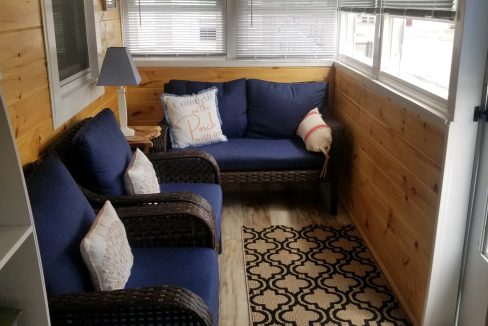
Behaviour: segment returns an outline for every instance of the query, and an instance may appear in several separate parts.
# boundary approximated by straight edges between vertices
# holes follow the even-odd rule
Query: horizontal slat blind
[[[136,55],[181,56],[200,56],[225,55],[225,0],[122,0],[121,4],[124,39],[132,54]]]
[[[454,0],[382,0],[382,7],[385,8],[413,9],[418,9],[439,10],[454,10]]]
[[[436,18],[455,19],[456,4],[456,0],[382,0],[381,6],[384,13],[399,15],[423,17],[424,16],[428,16]]]
[[[345,7],[346,8],[373,8],[377,6],[377,0],[339,0],[339,7],[341,8]]]
[[[380,10],[385,13],[398,15],[420,17],[427,16],[437,18],[441,18],[454,19],[456,8],[456,0],[339,0],[339,7],[341,11],[362,12],[374,13]]]
[[[288,59],[293,58],[334,58],[336,46],[337,0],[235,0],[236,48],[236,57],[241,58],[255,59],[268,58]]]

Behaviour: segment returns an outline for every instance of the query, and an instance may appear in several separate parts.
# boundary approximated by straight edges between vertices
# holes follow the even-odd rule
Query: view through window
[[[440,111],[445,111],[448,95],[455,28],[455,0],[339,0],[340,13],[339,52],[338,60],[345,62],[379,80],[408,94]]]

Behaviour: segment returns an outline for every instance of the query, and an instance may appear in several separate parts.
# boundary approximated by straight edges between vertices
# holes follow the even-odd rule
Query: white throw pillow
[[[217,88],[213,87],[197,94],[180,96],[169,94],[162,94],[161,98],[164,108],[166,120],[170,128],[170,136],[173,148],[183,148],[191,146],[199,146],[218,142],[227,141],[227,137],[222,133],[221,124],[217,102]]]
[[[132,156],[132,158],[124,175],[124,181],[126,192],[131,195],[138,194],[145,194],[158,193],[160,192],[160,188],[157,176],[153,166],[151,162],[143,152],[138,149],[136,149]]]
[[[307,150],[315,152],[323,152],[327,157],[331,146],[332,140],[332,136],[330,127],[326,124],[322,118],[320,113],[317,107],[308,113],[302,120],[297,129],[297,135],[301,137],[305,144]]]
[[[89,270],[92,281],[96,290],[104,291],[109,290],[123,289],[129,278],[133,262],[133,256],[128,241],[124,226],[110,202],[106,201],[96,218],[88,233],[81,242],[80,249],[82,257]]]

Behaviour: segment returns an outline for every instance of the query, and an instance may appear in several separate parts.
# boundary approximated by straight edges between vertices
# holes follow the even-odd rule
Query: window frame
[[[89,68],[75,74],[61,81],[59,79],[59,73],[54,25],[54,21],[52,5],[52,0],[43,0],[41,1],[47,65],[51,103],[53,128],[56,129],[86,107],[100,96],[104,94],[104,87],[97,87],[96,83],[99,73],[101,61],[102,63],[101,44],[99,30],[96,25],[94,1],[90,0],[84,0],[85,19],[89,60]]]
[[[236,39],[235,35],[236,31],[235,24],[235,0],[226,0],[225,6],[226,24],[224,30],[226,34],[225,55],[199,56],[181,56],[177,57],[169,56],[132,56],[138,67],[226,67],[265,67],[284,66],[325,67],[332,67],[336,58],[320,58],[316,59],[304,58],[277,59],[275,58],[266,59],[262,58],[256,59],[238,58],[236,54]],[[125,40],[124,29],[122,27],[122,39]],[[124,13],[121,9],[121,18]]]
[[[446,19],[431,17],[420,17],[404,15],[398,15],[381,12],[376,13],[377,20],[375,30],[375,42],[373,51],[373,65],[371,66],[344,54],[341,54],[339,49],[341,30],[341,22],[340,17],[343,12],[348,13],[351,11],[339,9],[338,32],[337,61],[350,67],[386,87],[391,88],[411,99],[418,102],[427,107],[439,113],[444,116],[448,114],[449,93],[445,99],[425,89],[415,85],[405,80],[381,70],[381,62],[385,16],[394,17],[418,19],[433,21],[446,21]],[[454,38],[453,45],[452,55],[454,55],[456,41]],[[451,62],[450,70],[452,71],[453,62]],[[450,22],[456,23],[456,19]]]
[[[381,71],[381,62],[378,62],[378,71],[376,75],[377,80],[398,90],[399,91],[444,114],[447,113],[448,108],[449,92],[447,98],[436,95],[436,94],[403,79],[395,76],[385,71]],[[410,18],[419,20],[436,21],[447,21],[439,18],[433,18],[417,17],[388,14],[391,18]],[[383,35],[385,19],[381,18],[381,45],[383,45]],[[383,50],[379,49],[379,56]],[[453,47],[452,56],[454,52],[454,45]],[[452,70],[452,61],[450,69]],[[455,41],[453,40],[453,46]]]
[[[379,70],[377,64],[380,60],[381,51],[378,51],[380,43],[380,34],[381,22],[382,18],[380,14],[376,13],[344,11],[345,10],[338,10],[337,45],[337,61],[344,63],[359,71],[365,75],[372,78],[377,78]],[[345,54],[340,53],[341,22],[342,13],[364,14],[371,15],[376,17],[374,41],[373,52],[372,65],[369,65],[363,62]]]

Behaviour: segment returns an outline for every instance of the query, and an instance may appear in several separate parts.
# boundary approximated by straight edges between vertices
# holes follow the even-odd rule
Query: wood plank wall
[[[105,107],[111,107],[117,111],[117,95],[114,88],[106,88],[105,94],[99,98],[61,127],[53,130],[45,47],[42,22],[41,0],[0,0],[0,70],[3,76],[2,87],[7,104],[19,154],[23,165],[36,160],[47,145],[63,130],[76,121],[95,114]],[[103,49],[112,46],[118,46],[122,44],[120,21],[120,16],[118,10],[102,12],[100,0],[94,0],[96,17]]]
[[[217,82],[227,81],[240,78],[255,78],[278,82],[328,81],[331,83],[330,94],[333,94],[334,69],[330,67],[215,67],[142,67],[138,69],[143,79],[138,87],[129,87],[127,93],[129,124],[136,125],[151,125],[158,124],[163,116],[163,110],[159,98],[163,90],[163,85],[172,79],[180,79],[200,81]]]
[[[336,70],[334,115],[345,125],[347,155],[341,186],[341,199],[349,214],[360,231],[395,291],[407,310],[414,324],[420,325],[423,314],[426,291],[428,285],[440,191],[444,145],[446,131],[442,119],[437,122],[426,118],[425,114],[417,113],[409,107],[400,104],[390,97],[380,94],[369,84],[351,71],[338,67]]]

